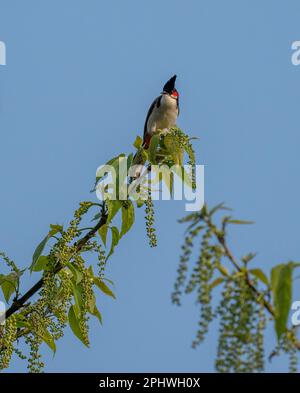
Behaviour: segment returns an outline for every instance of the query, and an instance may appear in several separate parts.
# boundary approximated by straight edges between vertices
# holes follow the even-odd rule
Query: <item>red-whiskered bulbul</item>
[[[152,135],[156,133],[159,130],[166,131],[172,127],[176,126],[176,121],[179,114],[179,94],[175,87],[176,75],[172,76],[164,86],[162,92],[153,102],[148,111],[144,127],[143,146],[146,150],[149,146]]]
[[[144,149],[148,149],[152,135],[159,131],[166,132],[172,127],[176,126],[176,121],[179,114],[179,94],[175,87],[176,75],[172,76],[164,86],[161,94],[154,100],[149,109],[147,115],[145,122],[144,129],[143,143],[142,145]],[[142,159],[140,155],[137,152],[133,159],[134,164],[137,165],[141,163]],[[130,177],[130,182],[140,176],[141,166],[139,166],[135,173],[134,177]]]

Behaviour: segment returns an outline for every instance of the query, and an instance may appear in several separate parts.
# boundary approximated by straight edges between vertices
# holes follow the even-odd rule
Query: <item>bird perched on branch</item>
[[[177,117],[179,113],[179,94],[175,87],[176,75],[175,75],[169,79],[164,86],[161,94],[154,100],[149,109],[145,120],[143,141],[142,146],[144,149],[148,149],[152,136],[159,131],[166,132],[172,127],[176,126]],[[143,158],[140,151],[138,151],[133,158],[133,165],[137,165],[137,168],[133,177],[130,177],[130,184],[135,179],[139,178],[142,169],[142,165],[138,166],[143,163]]]
[[[159,130],[166,131],[170,128],[176,126],[177,118],[179,114],[179,94],[175,87],[176,75],[175,75],[169,79],[164,86],[162,92],[153,102],[148,111],[144,127],[143,146],[146,150],[149,146],[152,135],[156,133]]]

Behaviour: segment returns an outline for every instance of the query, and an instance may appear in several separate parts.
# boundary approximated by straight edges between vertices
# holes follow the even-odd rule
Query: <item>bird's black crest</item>
[[[174,76],[170,78],[164,86],[163,89],[163,91],[169,93],[170,95],[173,91],[175,87],[175,83],[177,75],[174,75]]]

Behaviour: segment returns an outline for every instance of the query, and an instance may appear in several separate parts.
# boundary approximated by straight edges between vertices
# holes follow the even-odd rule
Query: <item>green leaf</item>
[[[135,219],[134,208],[132,201],[128,201],[128,206],[122,206],[122,227],[121,229],[120,238],[126,234],[129,231],[133,224]]]
[[[142,146],[143,141],[141,137],[139,136],[137,136],[133,145],[136,149],[140,149]]]
[[[69,310],[68,318],[71,329],[75,336],[86,346],[88,346],[85,342],[85,341],[82,334],[80,326],[79,321],[76,316],[74,308],[74,306],[71,306]]]
[[[177,165],[176,165],[172,167],[172,168],[174,172],[179,178],[182,182],[186,184],[189,188],[192,188],[192,181],[191,174],[188,173],[183,166]]]
[[[151,138],[149,149],[149,160],[152,164],[156,164],[156,154],[158,145],[160,140],[160,136],[158,135],[153,135]]]
[[[102,215],[101,213],[96,213],[92,220],[90,221],[98,221]]]
[[[31,327],[30,323],[22,320],[17,319],[16,323],[18,328],[31,328]]]
[[[132,152],[127,158],[127,171],[128,171],[132,164],[133,158],[134,157]]]
[[[242,261],[246,264],[248,263],[256,257],[257,253],[250,253],[242,257]]]
[[[106,239],[107,237],[108,225],[106,224],[102,226],[98,231],[99,234],[103,242],[104,246],[106,246]]]
[[[107,278],[104,278],[101,280],[106,281],[112,285],[113,286],[114,286],[114,282],[111,280]]]
[[[203,217],[206,217],[208,214],[208,208],[207,204],[204,204],[204,205],[201,210],[201,213]]]
[[[7,303],[9,302],[10,298],[15,291],[15,287],[11,282],[7,281],[4,281],[1,286],[4,297]]]
[[[106,202],[108,210],[107,224],[109,224],[115,216],[121,207],[121,205],[120,201],[116,200],[107,200]]]
[[[192,221],[197,220],[196,224],[197,223],[199,222],[199,217],[198,213],[191,213],[182,218],[177,221],[180,223],[184,223]]]
[[[36,248],[32,258],[32,263],[30,267],[30,272],[32,273],[36,264],[44,249],[49,239],[59,232],[61,233],[63,231],[63,227],[60,225],[56,225],[50,224],[50,228],[49,233],[45,237],[39,244]]]
[[[75,303],[73,307],[74,307],[74,310],[77,316],[79,316],[81,315],[81,311],[83,307],[82,300],[82,298],[80,290],[78,286],[72,279],[73,294]]]
[[[172,195],[173,188],[174,182],[174,173],[170,171],[165,172],[167,171],[162,170],[161,175],[162,176],[162,180],[165,184],[168,189],[171,197]]]
[[[290,310],[292,298],[292,277],[293,271],[295,267],[300,265],[289,261],[289,263],[285,264],[280,264],[274,267],[271,271],[271,287],[273,295],[275,312],[275,328],[277,335],[278,341],[282,334],[286,331],[287,327],[287,323],[288,317]]]
[[[49,235],[49,237],[53,236],[58,233],[62,233],[63,231],[63,226],[59,225],[56,225],[50,224],[50,229],[48,237]]]
[[[122,153],[117,156],[108,161],[106,164],[107,165],[113,166],[118,165],[119,159],[120,158],[125,157],[125,155],[126,154]]]
[[[32,258],[32,263],[30,267],[30,272],[32,272],[34,268],[46,245],[50,237],[48,233],[47,235],[39,244],[35,250],[35,251]]]
[[[112,237],[112,241],[110,251],[106,258],[106,260],[113,254],[114,250],[117,245],[119,241],[119,232],[117,228],[115,226],[111,228]]]
[[[102,318],[101,314],[96,305],[96,299],[94,294],[93,293],[89,300],[88,304],[89,308],[89,313],[94,316],[98,319],[101,325],[102,325]]]
[[[210,285],[210,289],[212,289],[219,285],[223,282],[224,282],[224,277],[219,277],[215,279]]]
[[[231,210],[231,209],[225,206],[224,203],[221,203],[215,206],[210,210],[208,215],[210,216],[215,215],[213,214],[220,210]]]
[[[141,153],[141,159],[143,164],[147,162],[146,161],[148,160],[148,154],[146,150],[142,149],[140,155]]]
[[[90,278],[93,278],[94,276],[93,266],[91,264],[88,269],[88,271]]]
[[[68,267],[72,274],[76,284],[79,284],[81,281],[83,277],[82,273],[79,271],[77,267],[70,262],[67,262],[66,265]]]
[[[94,192],[98,183],[99,182],[105,177],[108,172],[107,171],[105,167],[101,166],[102,167],[98,168],[96,175],[96,178],[94,188],[90,191],[93,192]],[[114,167],[115,171],[116,171],[116,175],[118,174],[119,158],[124,157],[125,157],[125,154],[121,154],[117,156],[108,161],[105,165]]]
[[[17,273],[9,273],[11,274],[7,275],[0,274],[0,285],[3,285],[1,284],[7,281],[12,282],[14,284],[15,282],[14,277],[19,277],[15,274]]]
[[[104,293],[109,296],[113,297],[114,299],[116,298],[114,294],[108,286],[98,277],[94,277],[94,284]]]
[[[7,275],[0,275],[0,283],[4,297],[7,303],[9,302],[10,298],[15,291],[18,284],[19,278],[22,273],[18,274],[15,272],[13,272]]]
[[[229,273],[227,268],[220,264],[219,265],[218,263],[217,268],[221,273],[221,274],[225,276],[229,276]]]
[[[43,270],[47,270],[47,265],[49,260],[48,256],[40,256],[36,262],[32,269],[32,271],[37,272]]]
[[[138,208],[140,208],[144,205],[145,201],[146,200],[139,198],[141,199],[137,199],[136,202],[137,209]]]
[[[234,224],[252,224],[255,222],[251,221],[240,220],[231,219],[227,221],[227,223]]]
[[[90,314],[96,317],[99,321],[102,326],[102,316],[98,308],[96,307],[98,306],[95,306],[93,312],[89,312],[92,313]]]
[[[54,340],[52,336],[47,329],[39,328],[37,332],[37,334],[49,347],[53,352],[55,355],[56,349],[56,345]]]
[[[257,278],[266,285],[269,286],[269,281],[267,277],[263,271],[261,269],[257,268],[255,269],[250,269],[249,272]]]

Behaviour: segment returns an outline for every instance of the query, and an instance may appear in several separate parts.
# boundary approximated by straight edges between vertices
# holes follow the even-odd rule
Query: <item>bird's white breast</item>
[[[159,107],[154,109],[150,116],[148,120],[147,128],[149,133],[156,133],[154,132],[159,129],[163,130],[175,126],[176,124],[178,113],[177,101],[173,98],[168,95],[163,94],[161,98],[160,105]]]

